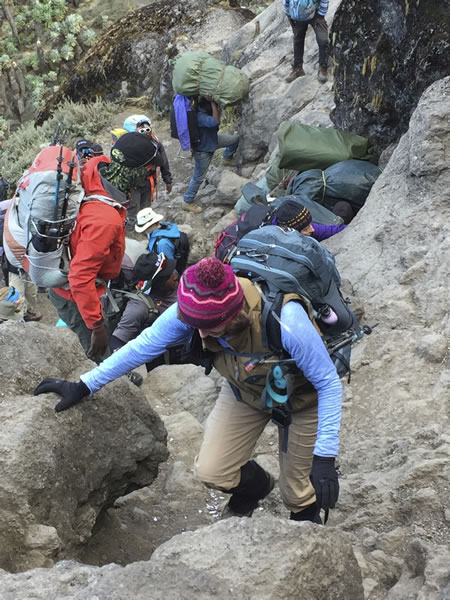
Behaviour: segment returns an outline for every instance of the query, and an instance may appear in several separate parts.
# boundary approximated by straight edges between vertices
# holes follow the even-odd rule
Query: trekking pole
[[[56,146],[58,141],[60,128],[61,128],[61,123],[58,123],[54,135],[50,144],[50,146]]]
[[[63,221],[65,220],[67,212],[69,199],[73,176],[73,171],[77,164],[72,160],[67,162],[69,169],[68,175],[66,181],[64,192],[63,204],[62,208],[61,219],[60,227],[59,228],[60,234],[63,234],[63,229],[64,225]]]
[[[54,209],[54,221],[57,221],[58,217],[58,203],[60,187],[60,182],[63,177],[62,169],[63,155],[63,146],[61,142],[60,147],[59,155],[57,158],[57,165],[56,184],[55,188]]]
[[[327,346],[327,349],[330,355],[331,354],[340,349],[351,343],[355,342],[362,338],[363,335],[370,335],[375,327],[379,324],[377,323],[371,326],[365,325],[362,328],[360,335],[356,334],[351,330],[346,334],[342,336],[332,345]]]

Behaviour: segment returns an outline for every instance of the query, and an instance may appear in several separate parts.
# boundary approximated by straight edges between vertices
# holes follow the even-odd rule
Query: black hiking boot
[[[241,480],[238,486],[227,491],[233,495],[223,509],[221,517],[222,519],[234,516],[239,517],[251,517],[259,502],[269,495],[274,487],[275,483],[273,476],[258,465],[255,461],[251,460],[241,468]]]
[[[298,66],[293,66],[291,72],[285,80],[288,83],[290,83],[300,77],[301,77],[305,76],[305,72],[302,65]]]
[[[318,524],[322,524],[322,520],[320,516],[320,511],[317,507],[316,503],[313,503],[297,513],[291,512],[290,517],[291,520],[300,521],[310,521]]]
[[[325,83],[328,79],[328,69],[325,67],[319,67],[318,74],[318,81],[321,83]]]

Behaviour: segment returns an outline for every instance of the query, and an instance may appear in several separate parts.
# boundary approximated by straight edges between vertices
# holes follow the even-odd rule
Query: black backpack
[[[215,257],[225,263],[229,263],[236,250],[239,240],[248,233],[262,226],[268,219],[269,214],[272,214],[273,209],[267,205],[257,204],[253,204],[246,213],[243,213],[239,219],[233,222],[220,233],[215,242]]]
[[[190,244],[188,236],[185,232],[180,232],[180,237],[175,239],[170,238],[175,246],[175,253],[174,257],[176,261],[176,269],[180,275],[183,273],[187,266],[189,256],[190,248]]]

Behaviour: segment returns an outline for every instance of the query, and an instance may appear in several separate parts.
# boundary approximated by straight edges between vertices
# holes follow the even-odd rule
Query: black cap
[[[139,168],[148,165],[157,154],[158,146],[157,142],[148,137],[133,131],[132,133],[127,133],[119,137],[115,143],[111,151],[111,160],[130,168]]]
[[[77,141],[76,146],[76,151],[78,152],[85,148],[90,149],[94,148],[93,147],[93,143],[90,141],[85,139],[81,139]]]
[[[103,154],[103,149],[101,145],[96,143],[92,145],[93,156],[99,156]]]
[[[165,263],[164,268],[155,275],[156,272],[159,266],[160,257],[161,255],[151,251],[150,253],[141,255],[137,260],[134,268],[136,275],[139,280],[147,280],[151,279],[155,276],[155,280],[169,277],[176,268],[176,260],[165,258]]]

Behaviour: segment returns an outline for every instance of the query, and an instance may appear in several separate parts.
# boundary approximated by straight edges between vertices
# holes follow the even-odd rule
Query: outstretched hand
[[[81,401],[81,399],[90,394],[89,388],[81,381],[76,383],[67,381],[50,378],[46,378],[36,387],[33,393],[35,395],[54,392],[58,394],[63,398],[55,405],[55,411],[58,412],[68,409]]]
[[[338,475],[335,466],[335,458],[331,457],[322,457],[314,455],[311,473],[311,481],[315,489],[316,495],[316,503],[318,508],[326,510],[334,508],[339,496],[339,486]]]

